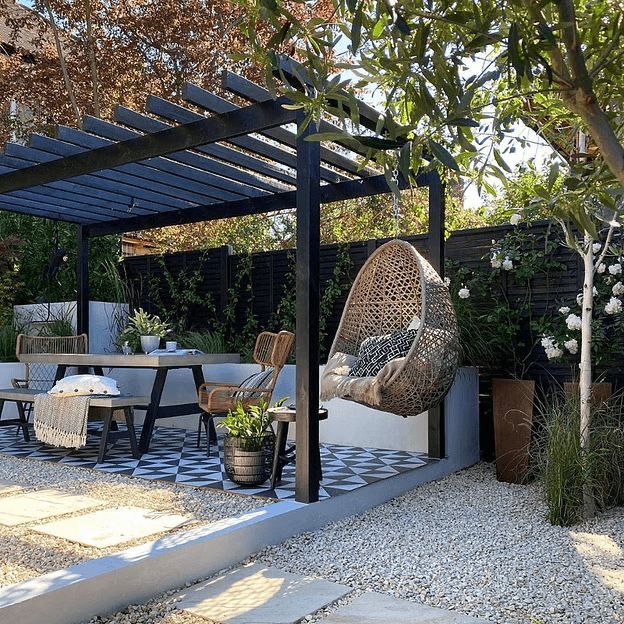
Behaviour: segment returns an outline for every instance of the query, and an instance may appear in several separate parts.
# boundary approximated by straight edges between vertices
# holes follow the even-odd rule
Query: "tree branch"
[[[44,5],[48,14],[48,19],[50,23],[53,35],[61,69],[65,85],[77,123],[80,124],[82,116],[77,102],[73,86],[66,63],[59,32],[51,6],[49,0],[43,0]]]

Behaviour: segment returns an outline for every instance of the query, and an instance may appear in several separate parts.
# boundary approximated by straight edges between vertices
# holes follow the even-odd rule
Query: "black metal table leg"
[[[57,368],[55,377],[54,381],[55,383],[57,382],[64,377],[67,369],[67,365],[58,365]]]
[[[26,442],[30,442],[30,437],[28,429],[28,421],[25,408],[23,402],[19,401],[16,404],[18,412],[20,423],[19,427],[21,427],[23,434],[24,439]]]
[[[98,463],[103,463],[106,454],[108,439],[110,428],[111,423],[113,416],[113,408],[106,408],[104,411],[102,432],[100,442],[98,458]]]
[[[154,427],[155,421],[157,419],[158,411],[168,371],[166,368],[158,368],[156,374],[154,384],[152,389],[150,403],[146,413],[140,440],[139,447],[140,452],[145,453],[148,451]]]
[[[136,459],[140,458],[140,455],[138,447],[136,438],[136,434],[134,426],[134,416],[133,411],[131,407],[126,407],[128,408],[124,408],[124,412],[129,440],[130,445],[131,449],[132,457]]]

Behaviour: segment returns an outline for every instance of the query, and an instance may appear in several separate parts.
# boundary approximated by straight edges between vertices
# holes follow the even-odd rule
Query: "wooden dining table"
[[[94,354],[62,354],[38,353],[36,354],[21,354],[19,360],[26,364],[44,364],[56,366],[55,380],[63,379],[68,368],[77,368],[81,371],[92,370],[94,374],[103,375],[105,369],[146,369],[156,371],[150,395],[150,401],[148,405],[138,407],[146,410],[138,449],[143,453],[148,451],[156,420],[164,418],[172,418],[200,413],[196,394],[193,398],[193,402],[161,406],[161,401],[168,373],[172,370],[185,369],[191,372],[196,390],[205,381],[202,366],[210,364],[240,363],[240,354],[191,354],[187,355],[165,354],[152,355],[140,354],[127,355],[116,353]]]

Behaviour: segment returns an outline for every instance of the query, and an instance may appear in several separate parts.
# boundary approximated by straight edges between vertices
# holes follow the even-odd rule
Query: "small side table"
[[[286,448],[289,427],[290,423],[296,423],[296,409],[287,407],[279,407],[277,408],[270,408],[268,411],[273,421],[277,423],[277,429],[271,481],[273,489],[281,480],[283,467],[296,461],[296,447],[294,444]],[[318,415],[319,421],[328,419],[328,409],[321,408]],[[322,470],[320,458],[320,449],[317,449],[317,464],[320,470],[319,479],[322,480]]]

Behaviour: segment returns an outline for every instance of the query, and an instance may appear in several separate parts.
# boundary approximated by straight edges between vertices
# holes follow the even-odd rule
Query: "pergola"
[[[115,112],[115,123],[87,116],[80,129],[58,126],[55,139],[35,133],[27,146],[8,142],[0,159],[0,209],[76,224],[78,245],[77,288],[77,331],[88,332],[89,288],[88,248],[91,237],[253,214],[296,209],[297,230],[296,319],[296,386],[297,428],[296,500],[303,502],[318,501],[319,471],[313,450],[319,443],[319,260],[321,204],[391,192],[384,175],[374,168],[360,166],[358,160],[365,152],[356,153],[352,145],[306,141],[310,133],[335,131],[339,128],[327,121],[310,125],[301,133],[283,127],[295,123],[299,131],[304,117],[303,112],[283,107],[294,102],[286,97],[273,98],[267,90],[233,73],[224,73],[224,90],[250,103],[242,107],[192,84],[184,85],[183,96],[193,110],[155,96],[148,97],[147,115],[119,106]],[[443,269],[444,192],[436,170],[417,174],[416,185],[429,188],[429,260],[441,274]],[[444,421],[441,408],[429,412],[429,457],[444,457]],[[359,101],[360,125],[375,132],[380,113]]]

